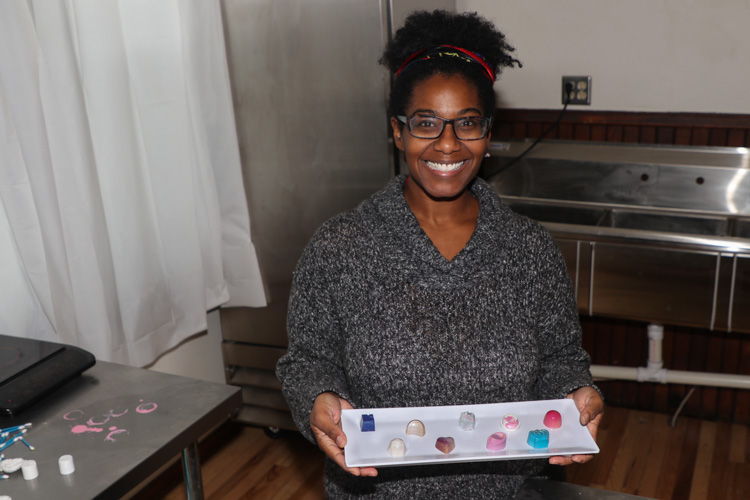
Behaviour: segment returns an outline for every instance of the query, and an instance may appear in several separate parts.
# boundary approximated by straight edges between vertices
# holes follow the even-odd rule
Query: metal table
[[[182,454],[188,499],[203,499],[202,483],[196,445],[197,439],[232,415],[242,405],[240,388],[99,361],[94,366],[17,417],[0,419],[0,427],[4,428],[29,422],[33,424],[24,437],[36,449],[32,451],[19,440],[3,451],[5,457],[36,460],[39,476],[35,479],[25,481],[20,470],[0,482],[0,494],[11,496],[14,500],[41,499],[75,500],[120,498],[177,455]],[[58,458],[67,454],[73,455],[75,472],[69,475],[60,475]]]

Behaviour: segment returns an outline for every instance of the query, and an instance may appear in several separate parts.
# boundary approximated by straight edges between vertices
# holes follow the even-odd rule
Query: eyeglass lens
[[[441,135],[445,127],[446,123],[452,123],[455,135],[458,139],[467,140],[474,140],[483,138],[486,134],[488,126],[488,120],[481,117],[461,117],[453,119],[446,119],[434,116],[422,116],[416,115],[409,118],[409,129],[416,138],[435,139]]]

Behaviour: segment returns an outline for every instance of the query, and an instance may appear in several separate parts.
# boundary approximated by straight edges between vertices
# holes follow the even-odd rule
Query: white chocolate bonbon
[[[425,435],[425,426],[421,421],[417,420],[412,420],[407,424],[406,431],[406,435],[414,435],[422,437]]]
[[[516,416],[511,414],[508,414],[502,417],[502,425],[506,431],[513,431],[517,430],[520,426],[519,420]]]
[[[404,441],[399,438],[395,438],[390,441],[388,446],[387,451],[391,456],[396,457],[403,457],[406,453],[406,447]]]

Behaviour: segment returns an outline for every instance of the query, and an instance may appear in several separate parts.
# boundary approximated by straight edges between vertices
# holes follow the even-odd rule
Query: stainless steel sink
[[[535,150],[509,169],[491,179],[502,198],[517,212],[539,221],[552,233],[563,253],[575,286],[579,309],[582,313],[750,333],[750,163],[750,156],[745,148],[698,148],[585,143],[557,141],[538,145]],[[520,142],[492,143],[490,165],[500,166],[523,151],[529,144]]]
[[[750,217],[734,217],[692,214],[659,213],[652,211],[637,211],[614,208],[545,204],[541,202],[507,200],[509,206],[516,212],[538,221],[579,225],[684,234],[684,235],[750,238]]]
[[[728,231],[728,218],[721,217],[677,215],[642,212],[636,212],[620,210],[610,210],[600,225],[618,228],[696,235],[723,236],[731,236]]]
[[[609,215],[609,210],[579,206],[558,206],[525,201],[515,201],[506,200],[512,209],[516,212],[538,221],[563,223],[592,226],[597,226]]]

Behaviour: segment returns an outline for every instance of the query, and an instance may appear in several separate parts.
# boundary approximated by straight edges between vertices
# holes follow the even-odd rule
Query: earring
[[[487,152],[484,156],[485,158],[489,158],[491,156],[489,152]]]

